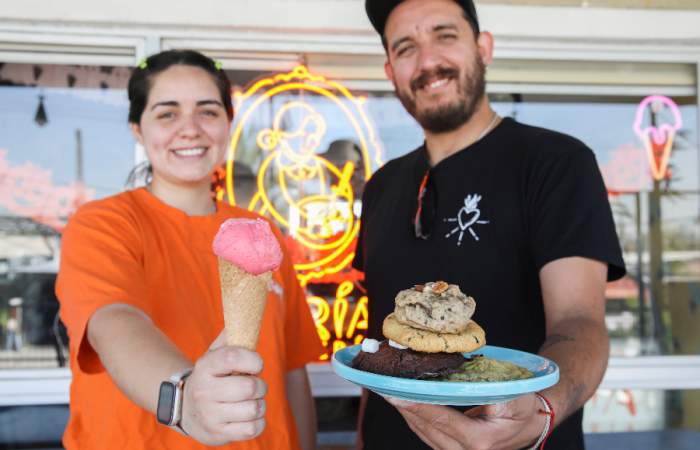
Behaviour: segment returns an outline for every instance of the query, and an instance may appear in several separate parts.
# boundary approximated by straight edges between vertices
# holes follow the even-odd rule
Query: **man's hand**
[[[266,407],[263,398],[267,391],[267,387],[263,380],[255,376],[262,370],[262,360],[257,353],[239,347],[223,346],[223,332],[212,345],[210,351],[204,355],[195,363],[194,370],[185,383],[183,399],[181,427],[191,436],[198,441],[207,445],[221,445],[229,442],[252,439],[261,434],[265,426],[265,416]]]
[[[434,449],[449,450],[516,449],[534,444],[545,427],[546,417],[538,412],[541,408],[541,403],[533,393],[505,403],[480,406],[462,413],[451,408],[437,405],[414,403],[387,397],[386,400],[396,407],[411,428],[423,441]]]

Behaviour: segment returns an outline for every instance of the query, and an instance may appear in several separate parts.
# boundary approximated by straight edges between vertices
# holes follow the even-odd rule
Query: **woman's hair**
[[[231,97],[231,87],[230,82],[224,70],[212,59],[198,52],[190,50],[168,50],[150,56],[139,63],[132,73],[128,83],[128,97],[130,102],[128,120],[131,124],[139,124],[149,96],[155,77],[172,66],[177,65],[183,65],[201,68],[211,76],[218,90],[229,120],[233,119],[233,107]],[[146,161],[134,167],[128,176],[126,187],[131,188],[150,183],[152,176],[152,166]]]
[[[152,55],[144,60],[134,69],[128,83],[128,96],[130,104],[128,119],[130,123],[139,124],[148,100],[149,93],[153,85],[154,78],[162,72],[174,65],[183,65],[201,68],[211,76],[218,90],[229,120],[233,119],[233,109],[231,97],[231,87],[230,82],[223,69],[212,59],[198,52],[191,50],[169,50]]]

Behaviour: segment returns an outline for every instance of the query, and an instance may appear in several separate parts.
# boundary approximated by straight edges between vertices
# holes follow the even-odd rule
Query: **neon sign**
[[[366,98],[355,96],[341,84],[311,73],[303,66],[297,66],[290,72],[261,79],[244,91],[234,92],[234,108],[237,112],[225,171],[225,185],[217,193],[217,197],[272,218],[286,235],[287,243],[300,284],[313,293],[307,299],[313,314],[321,340],[334,350],[363,339],[361,332],[367,328],[367,298],[353,284],[362,276],[350,267],[358,234],[361,191],[372,172],[372,167],[382,165],[380,145],[364,109]],[[324,293],[324,297],[335,297],[331,302],[313,292],[337,285],[334,293]],[[329,143],[329,134],[341,134],[349,137]],[[240,181],[247,176],[245,185]]]
[[[317,296],[310,296],[307,300],[312,307],[312,312],[319,336],[324,346],[328,346],[332,342],[332,353],[346,346],[348,341],[354,344],[361,343],[365,336],[358,331],[367,330],[368,326],[367,296],[363,296],[358,299],[351,314],[350,311],[350,304],[347,297],[354,289],[352,282],[344,281],[338,286],[332,308],[324,298]],[[320,357],[321,360],[327,360],[329,355],[325,354]],[[328,323],[332,323],[332,332],[328,328]]]
[[[658,95],[653,95],[642,100],[637,109],[634,125],[635,132],[643,142],[646,149],[652,175],[655,180],[662,180],[668,176],[668,164],[676,132],[682,127],[682,120],[679,108],[670,98]],[[644,119],[648,109],[654,119],[651,123],[644,125]],[[663,111],[670,113],[670,117],[663,116],[665,122],[657,123]]]

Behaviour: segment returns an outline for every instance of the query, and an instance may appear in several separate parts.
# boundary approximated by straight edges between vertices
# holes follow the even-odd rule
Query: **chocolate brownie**
[[[426,353],[414,351],[410,349],[398,349],[388,345],[387,340],[380,344],[378,352],[372,353],[360,351],[352,361],[352,367],[356,369],[383,375],[415,379],[428,379],[446,376],[458,369],[466,361],[461,353]]]

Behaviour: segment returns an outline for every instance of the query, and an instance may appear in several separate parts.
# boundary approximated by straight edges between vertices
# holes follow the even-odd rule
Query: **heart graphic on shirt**
[[[472,226],[477,225],[489,224],[489,220],[479,220],[481,213],[478,205],[482,198],[481,195],[474,194],[468,195],[464,198],[463,205],[457,212],[456,216],[443,219],[444,222],[456,224],[444,237],[448,238],[453,235],[457,234],[457,246],[461,245],[463,236],[468,232],[472,236],[475,241],[479,241],[479,238]]]
[[[471,211],[467,212],[465,209],[461,209],[458,214],[458,224],[461,230],[465,230],[475,223],[476,223],[480,216],[480,210]]]

